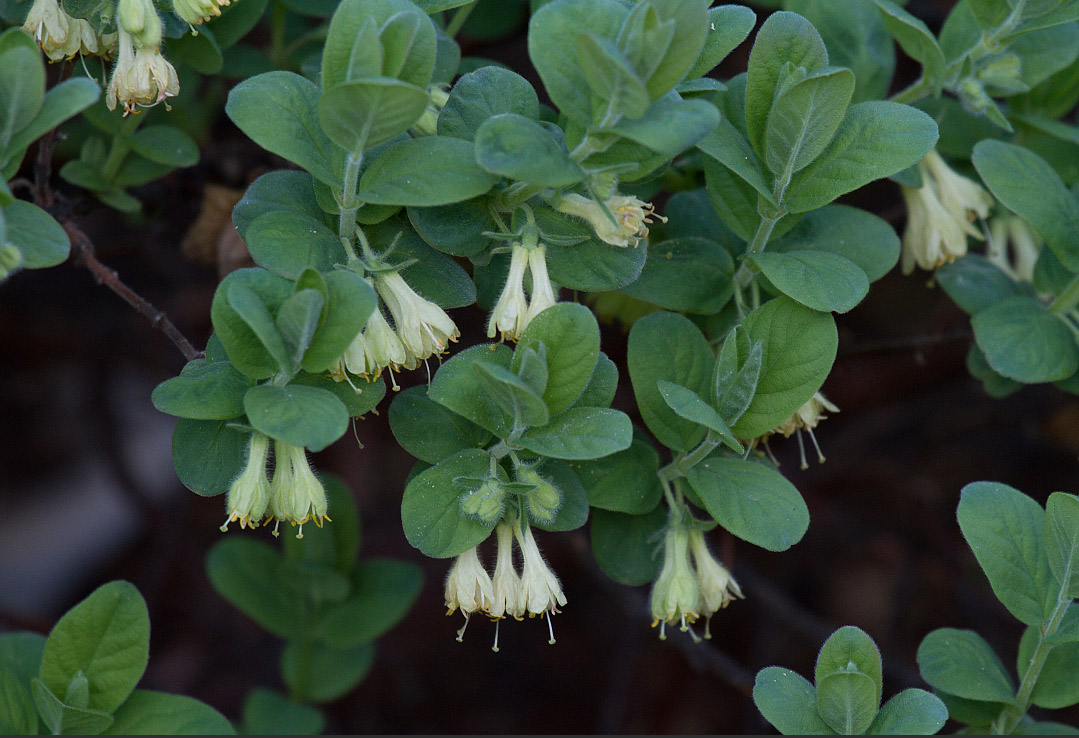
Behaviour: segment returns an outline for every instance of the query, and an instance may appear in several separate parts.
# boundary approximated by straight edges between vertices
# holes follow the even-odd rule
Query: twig
[[[125,284],[115,271],[102,264],[96,257],[93,244],[87,235],[69,219],[62,224],[77,251],[82,262],[92,273],[97,283],[105,285],[150,321],[153,326],[165,333],[189,361],[204,357],[203,353],[197,350],[179,331],[164,312],[157,308]]]

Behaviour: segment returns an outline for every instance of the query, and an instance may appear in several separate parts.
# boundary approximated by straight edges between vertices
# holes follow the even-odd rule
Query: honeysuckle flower
[[[274,440],[275,470],[271,484],[270,512],[276,520],[274,535],[278,535],[278,527],[281,522],[287,522],[299,527],[297,538],[303,538],[302,526],[310,520],[320,527],[324,521],[330,519],[327,515],[328,503],[324,487],[311,470],[304,447]]]
[[[931,270],[951,262],[967,253],[967,235],[980,240],[984,237],[971,223],[976,218],[986,218],[993,203],[992,196],[979,184],[953,171],[936,151],[931,151],[917,166],[923,180],[923,187],[916,189],[901,187],[908,211],[908,219],[903,238],[903,274],[911,274],[916,264],[923,269]]]
[[[635,246],[650,233],[647,225],[652,223],[653,216],[665,222],[666,218],[655,214],[653,206],[634,197],[625,195],[615,194],[605,200],[605,206],[610,215],[596,202],[579,194],[573,193],[563,196],[554,206],[561,212],[579,217],[589,222],[599,239],[607,243],[622,247]]]
[[[839,413],[839,408],[831,402],[820,392],[816,392],[809,400],[796,410],[794,414],[775,428],[772,432],[782,434],[786,439],[792,435],[797,434],[801,458],[801,469],[808,469],[808,464],[806,460],[804,446],[800,432],[804,430],[809,434],[817,453],[819,462],[823,463],[825,459],[813,431],[820,422],[828,417],[824,412]]]
[[[179,93],[179,83],[175,70],[156,48],[140,48],[135,51],[131,35],[121,29],[119,33],[119,52],[106,93],[106,103],[110,110],[116,109],[117,103],[122,104],[126,115],[136,111],[136,106],[153,106]]]
[[[270,483],[267,477],[266,466],[270,439],[262,433],[253,432],[249,441],[247,462],[244,470],[230,486],[226,502],[227,518],[220,530],[226,532],[229,524],[238,521],[241,528],[258,526],[265,515],[270,499]]]
[[[213,17],[221,15],[221,7],[230,5],[231,0],[173,0],[173,10],[179,17],[191,26],[198,25],[209,20]]]
[[[524,277],[529,264],[529,250],[520,244],[514,244],[512,248],[510,266],[506,282],[488,322],[487,335],[491,339],[498,333],[503,341],[507,339],[516,341],[524,331],[528,321],[528,305],[524,288]]]
[[[407,360],[401,363],[408,368],[415,368],[423,359],[446,352],[449,341],[456,341],[460,334],[454,322],[439,306],[417,294],[398,272],[379,274],[376,278],[376,288],[392,314],[400,340],[407,354]]]
[[[706,620],[704,638],[710,639],[710,620],[713,614],[728,605],[735,597],[744,598],[739,585],[727,569],[713,557],[707,546],[702,531],[694,529],[689,531],[689,544],[696,572],[702,612]]]
[[[0,281],[4,280],[21,267],[23,260],[23,256],[20,250],[11,243],[0,246]]]
[[[117,17],[119,29],[130,34],[137,49],[159,48],[162,40],[163,23],[154,6],[152,0],[120,0],[117,4]]]
[[[428,90],[429,102],[424,112],[416,123],[412,127],[413,132],[421,136],[435,135],[437,131],[437,124],[438,118],[447,101],[449,96],[446,91],[438,87],[433,87]]]
[[[480,562],[477,547],[473,547],[463,553],[458,555],[447,576],[445,584],[445,601],[448,615],[460,609],[465,618],[465,624],[458,632],[457,640],[461,642],[472,613],[490,608],[494,598],[492,579]]]
[[[1035,266],[1040,254],[1043,242],[1039,235],[1020,216],[1002,215],[992,219],[990,223],[990,237],[987,245],[986,258],[1016,281],[1032,282]]]
[[[22,28],[31,35],[49,58],[54,61],[67,57],[65,50],[70,30],[70,17],[61,7],[58,0],[34,0]]]
[[[651,602],[653,625],[661,624],[660,638],[665,639],[665,627],[667,623],[680,619],[682,631],[689,631],[689,624],[697,620],[700,609],[700,594],[697,578],[689,560],[689,533],[682,524],[670,524],[665,535],[664,546],[664,562],[659,576],[653,586]]]
[[[526,327],[538,314],[557,303],[557,297],[547,271],[546,258],[546,247],[541,245],[528,250],[528,261],[532,282],[532,290],[527,314]]]
[[[492,581],[493,587],[493,597],[487,612],[491,618],[500,619],[508,615],[519,619],[524,615],[517,608],[520,579],[515,567],[513,557],[513,532],[511,524],[501,521],[496,527],[497,550],[495,567]]]
[[[540,553],[532,532],[531,527],[518,521],[514,528],[514,534],[522,552],[523,564],[520,587],[518,594],[518,610],[528,613],[529,617],[559,613],[558,607],[565,606],[567,601],[556,576]],[[554,643],[553,629],[549,643]]]

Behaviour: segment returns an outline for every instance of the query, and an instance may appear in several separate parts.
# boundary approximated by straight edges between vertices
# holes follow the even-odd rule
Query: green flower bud
[[[520,467],[517,471],[517,478],[519,482],[534,485],[526,496],[530,516],[538,523],[545,524],[552,522],[561,506],[562,500],[561,492],[549,481],[545,479],[531,467]]]
[[[23,260],[22,252],[14,245],[9,243],[0,247],[0,267],[9,272],[13,271],[21,267]]]
[[[462,514],[480,522],[488,524],[494,523],[501,519],[504,509],[505,491],[500,481],[496,478],[489,478],[478,488],[462,495],[460,499],[460,507]]]
[[[688,624],[697,620],[700,609],[700,594],[696,575],[689,561],[689,533],[682,524],[672,522],[667,529],[664,544],[664,563],[660,574],[653,587],[652,594],[652,604],[653,626],[661,624],[660,638],[665,639],[665,624],[680,619],[682,631],[690,630]]]
[[[131,36],[136,49],[157,49],[161,44],[162,38],[163,24],[151,0],[119,0],[117,10],[119,26]]]

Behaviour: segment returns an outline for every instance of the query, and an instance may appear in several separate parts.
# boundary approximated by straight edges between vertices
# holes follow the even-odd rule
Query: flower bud
[[[504,509],[505,491],[499,479],[491,477],[485,480],[480,487],[461,496],[460,501],[460,507],[462,514],[481,523],[492,524],[501,519]]]
[[[429,102],[419,120],[413,125],[411,130],[416,134],[423,136],[433,135],[437,134],[437,124],[438,118],[448,99],[448,93],[438,87],[433,87],[428,90]]]
[[[260,524],[266,512],[270,498],[270,484],[267,478],[266,467],[270,439],[261,433],[253,432],[249,441],[247,462],[244,470],[231,485],[227,498],[227,520],[221,527],[222,532],[226,531],[229,524],[235,521],[239,522],[241,529],[248,527],[254,528]]]
[[[533,485],[532,489],[527,492],[526,499],[530,516],[539,524],[549,524],[554,520],[562,502],[561,492],[549,481],[545,479],[532,467],[523,466],[517,469],[517,478],[519,482]]]
[[[136,49],[159,49],[162,39],[163,23],[154,6],[152,0],[119,0],[117,7],[117,17],[120,28],[130,34]]]
[[[20,268],[23,262],[23,257],[21,252],[14,244],[8,243],[0,247],[0,267],[10,272]]]

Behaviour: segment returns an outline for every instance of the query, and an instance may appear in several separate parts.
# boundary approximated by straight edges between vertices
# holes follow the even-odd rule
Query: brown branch
[[[97,283],[108,287],[141,314],[147,318],[155,328],[162,331],[179,349],[189,361],[204,357],[203,353],[197,350],[175,326],[164,312],[157,308],[125,284],[115,271],[102,264],[96,257],[93,243],[85,233],[69,219],[62,224],[82,262],[92,273]]]

